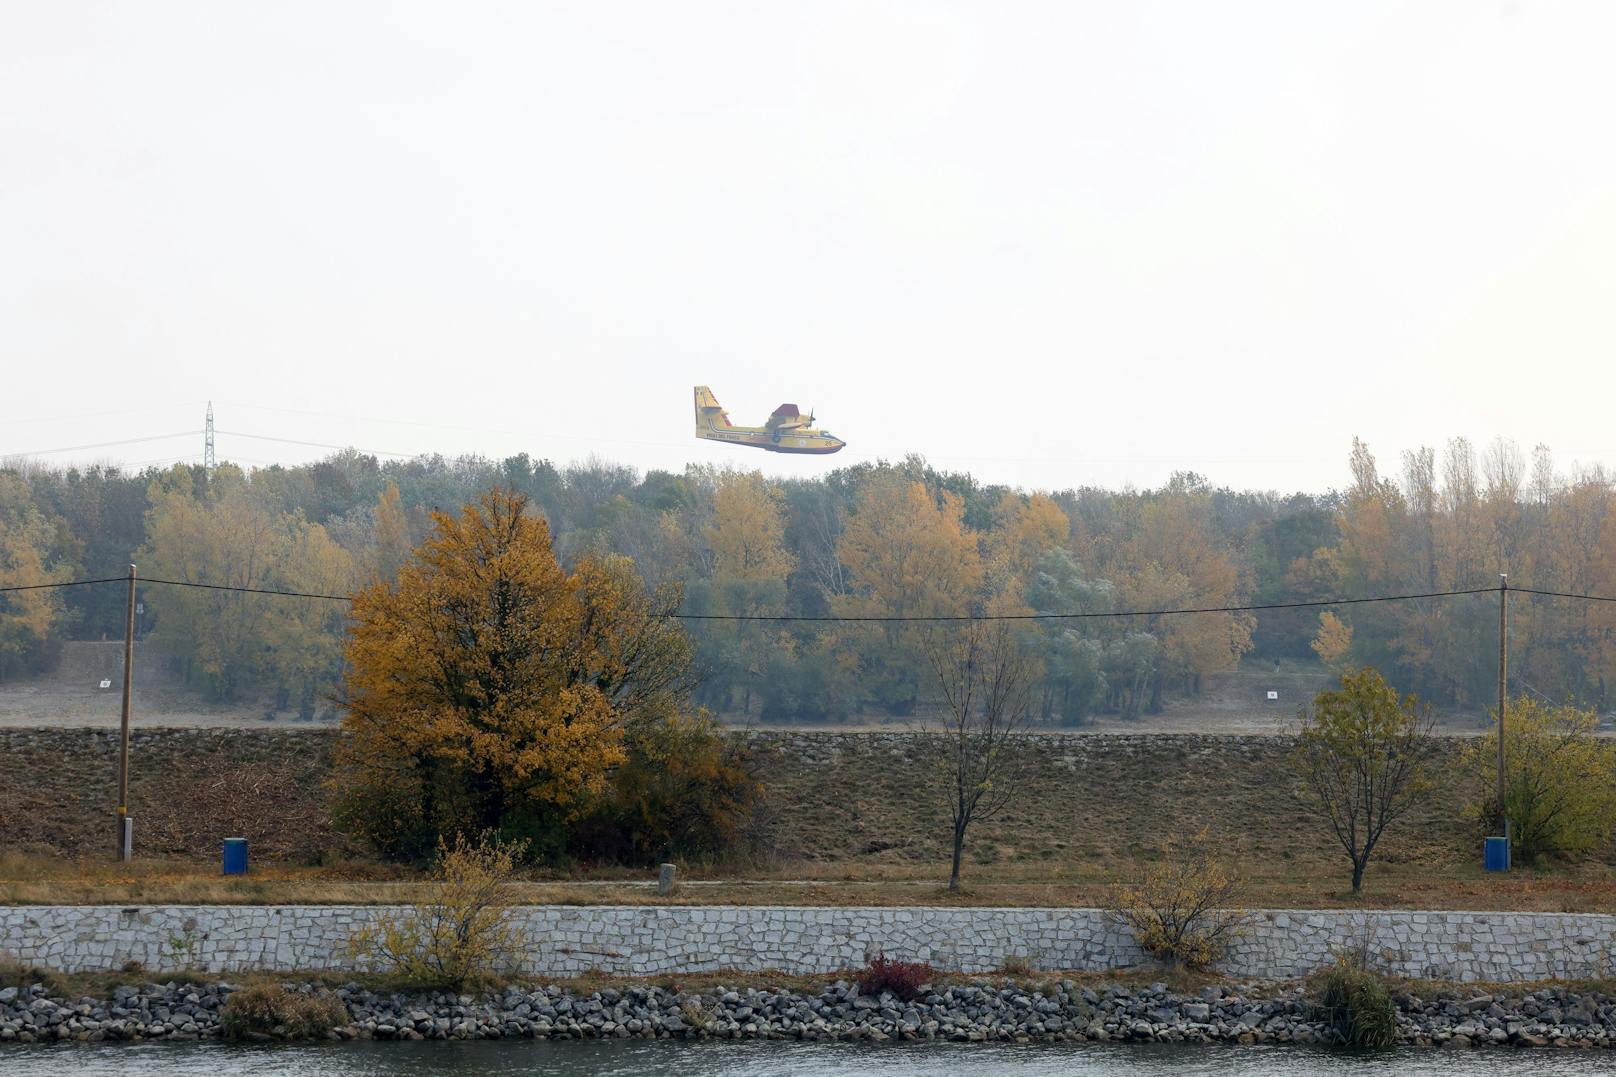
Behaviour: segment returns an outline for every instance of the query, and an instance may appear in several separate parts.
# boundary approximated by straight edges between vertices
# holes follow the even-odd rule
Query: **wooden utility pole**
[[[118,857],[122,862],[131,858],[130,836],[131,822],[128,815],[129,761],[131,729],[132,678],[136,599],[136,565],[130,564],[128,575],[126,626],[122,689],[121,732],[117,818],[117,845]]]
[[[1508,657],[1507,637],[1508,623],[1507,574],[1500,574],[1499,598],[1499,634],[1497,752],[1497,797],[1500,813],[1503,814],[1506,786],[1505,716],[1507,700],[1507,679]]]

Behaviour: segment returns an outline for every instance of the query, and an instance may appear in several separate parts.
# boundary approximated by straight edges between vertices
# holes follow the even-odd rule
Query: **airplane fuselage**
[[[795,404],[782,404],[770,417],[767,425],[760,427],[736,426],[730,422],[727,415],[708,387],[699,385],[695,389],[695,433],[698,438],[760,449],[777,453],[822,455],[835,453],[845,446],[845,442],[826,431],[812,427],[813,416],[803,417]]]
[[[846,445],[841,439],[818,433],[810,434],[789,432],[774,434],[764,428],[731,426],[697,431],[699,438],[758,448],[773,452],[799,454],[830,454],[838,451]]]

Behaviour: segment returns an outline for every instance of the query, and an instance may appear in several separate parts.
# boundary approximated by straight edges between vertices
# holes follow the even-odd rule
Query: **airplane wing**
[[[808,420],[803,417],[795,404],[787,403],[777,407],[768,420],[768,428],[773,429],[792,429],[807,425]]]

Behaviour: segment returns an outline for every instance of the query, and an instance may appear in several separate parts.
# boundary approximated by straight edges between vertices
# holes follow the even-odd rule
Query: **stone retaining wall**
[[[1015,957],[1043,970],[1098,970],[1136,965],[1145,958],[1127,931],[1111,923],[1102,910],[1035,908],[879,908],[627,906],[529,906],[515,912],[532,941],[524,971],[535,976],[558,976],[593,970],[628,976],[720,970],[824,973],[861,965],[876,951],[966,973],[993,970]],[[1616,952],[1616,917],[1600,915],[1394,911],[1367,912],[1260,910],[1222,967],[1232,976],[1277,979],[1303,975],[1328,962],[1333,949],[1367,947],[1382,970],[1405,977],[1498,982],[1607,975]],[[350,967],[344,944],[358,924],[400,911],[381,906],[42,906],[0,908],[0,955],[68,972],[117,969],[132,961],[151,971],[192,968],[210,971],[340,969]]]

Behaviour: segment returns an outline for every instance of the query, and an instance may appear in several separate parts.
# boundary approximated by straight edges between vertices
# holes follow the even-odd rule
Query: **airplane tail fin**
[[[727,415],[708,386],[695,386],[694,391],[695,423],[697,435],[721,426],[730,426]]]

